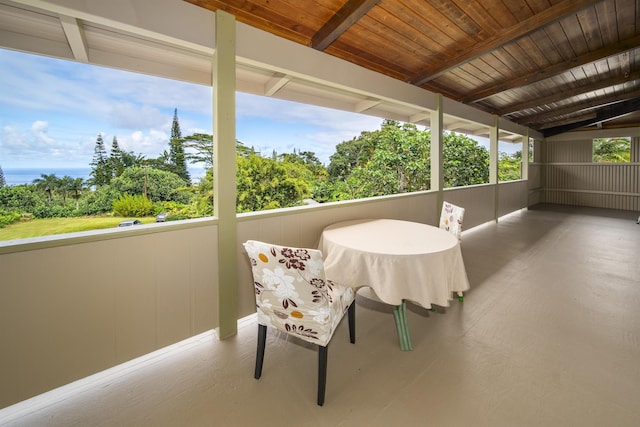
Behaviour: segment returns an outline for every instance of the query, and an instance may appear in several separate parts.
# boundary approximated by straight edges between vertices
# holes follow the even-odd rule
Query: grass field
[[[35,219],[24,221],[20,221],[0,229],[0,241],[10,240],[68,233],[109,228],[117,227],[121,221],[132,218],[114,217],[108,217],[93,217],[59,218]],[[144,223],[151,223],[155,222],[155,217],[147,217],[143,218],[137,218]]]

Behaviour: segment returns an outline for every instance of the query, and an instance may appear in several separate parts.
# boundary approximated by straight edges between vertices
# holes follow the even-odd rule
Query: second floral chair
[[[324,405],[327,371],[327,346],[344,314],[348,312],[350,341],[355,344],[355,293],[353,289],[333,282],[325,277],[322,254],[319,250],[281,246],[253,240],[249,240],[244,245],[250,260],[254,282],[258,325],[258,339],[254,378],[259,379],[261,375],[264,357],[267,327],[275,328],[319,346],[317,405]]]
[[[462,226],[464,218],[465,209],[448,202],[444,201],[442,206],[439,227],[449,232],[461,241]]]
[[[459,241],[461,240],[462,228],[464,217],[465,209],[448,202],[444,201],[442,207],[440,219],[439,228],[446,230],[455,236]],[[462,291],[457,293],[460,302],[464,302],[464,297]]]

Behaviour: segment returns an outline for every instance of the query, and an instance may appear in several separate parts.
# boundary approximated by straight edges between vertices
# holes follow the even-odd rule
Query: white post
[[[431,113],[430,129],[431,137],[430,158],[431,175],[430,182],[430,189],[438,191],[436,210],[436,218],[439,217],[443,199],[444,176],[443,169],[443,98],[441,94],[435,94],[436,100],[436,110]]]
[[[498,116],[494,116],[494,123],[490,130],[490,166],[489,183],[494,186],[495,191],[494,192],[494,219],[497,221],[499,214],[499,193],[498,178],[499,156],[498,149],[499,151],[499,120]]]
[[[218,10],[216,14],[215,26],[216,44],[212,61],[213,83],[214,198],[214,216],[218,217],[218,330],[220,340],[237,335],[237,244],[236,211],[236,109],[235,101],[236,83],[236,24],[234,15]]]

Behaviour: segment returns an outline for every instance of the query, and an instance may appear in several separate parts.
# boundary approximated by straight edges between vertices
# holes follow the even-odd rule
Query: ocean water
[[[6,184],[10,186],[15,185],[32,184],[35,179],[40,179],[42,174],[55,174],[56,177],[61,178],[68,175],[72,178],[82,178],[87,181],[90,177],[91,168],[6,168],[2,167]],[[191,177],[192,182],[196,182],[205,175],[205,170],[201,168],[189,168],[189,172]]]
[[[8,168],[2,167],[6,184],[7,185],[14,185],[31,184],[36,179],[40,179],[42,174],[55,174],[56,177],[61,178],[65,176],[69,176],[73,178],[82,178],[86,180],[90,178],[91,168]]]

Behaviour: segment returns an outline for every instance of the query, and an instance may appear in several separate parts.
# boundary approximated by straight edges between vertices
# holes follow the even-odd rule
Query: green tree
[[[380,131],[375,135],[376,142],[374,151],[370,159],[365,165],[354,168],[343,186],[342,191],[346,190],[349,196],[358,198],[425,190],[429,190],[430,180],[429,152],[430,148],[430,133],[418,131],[415,125],[409,124],[401,125],[396,121],[385,120]]]
[[[109,157],[109,167],[113,178],[121,175],[125,169],[125,164],[123,158],[124,154],[119,145],[116,136],[114,136],[112,141],[112,145]]]
[[[280,162],[271,158],[265,158],[255,154],[237,156],[237,212],[248,212],[294,206],[299,205],[303,199],[310,196],[310,184],[302,177],[309,172],[302,166],[286,162]]]
[[[83,178],[74,178],[68,188],[71,193],[72,191],[72,197],[75,201],[75,209],[79,211],[79,201],[83,193],[86,189],[85,183]]]
[[[0,164],[0,188],[5,186],[6,184],[6,182],[3,170]]]
[[[172,168],[171,171],[182,178],[186,183],[190,183],[190,176],[187,168],[186,157],[184,147],[184,143],[181,132],[176,108],[174,111],[174,117],[173,117],[171,133],[169,144],[169,160]]]
[[[430,189],[430,132],[418,130],[414,125],[406,124],[402,125],[395,121],[385,119],[379,131],[363,132],[359,138],[338,145],[336,154],[332,156],[328,171],[330,179],[322,193],[322,197],[327,200],[341,200],[424,190]],[[475,141],[463,135],[452,133],[446,133],[443,137],[443,178],[445,187],[451,187],[487,183],[489,175],[489,152]]]
[[[54,191],[58,188],[59,183],[59,178],[57,178],[55,174],[41,174],[41,177],[34,180],[32,182],[37,189],[43,191],[47,195],[48,199],[48,203],[51,205]]]
[[[598,138],[593,140],[593,162],[602,163],[615,163],[630,162],[630,138],[624,137],[616,137],[614,138]]]
[[[498,178],[500,182],[508,181],[517,180],[521,178],[521,170],[522,152],[518,151],[510,155],[510,154],[503,152],[499,153]]]
[[[47,205],[46,201],[36,189],[34,185],[15,185],[13,186],[8,186],[0,187],[0,209],[7,211],[17,211],[21,213],[32,213],[41,208]]]
[[[186,137],[183,140],[184,147],[190,149],[190,152],[185,155],[187,159],[192,163],[203,163],[207,169],[213,166],[213,135],[197,133]]]
[[[143,165],[149,167],[156,169],[162,170],[173,173],[173,167],[171,166],[169,153],[165,150],[159,157],[146,159],[144,160]]]
[[[118,194],[144,195],[154,202],[173,201],[179,203],[190,203],[192,198],[193,193],[191,188],[186,186],[184,181],[174,173],[152,168],[135,167],[127,169],[120,177],[112,179],[111,186]]]
[[[444,184],[445,188],[481,184],[489,182],[489,166],[490,160],[489,152],[476,141],[462,134],[458,134],[453,133],[445,133],[443,139],[443,166]]]
[[[62,197],[63,200],[63,204],[66,204],[66,200],[75,179],[67,175],[58,180],[57,186],[57,190]]]
[[[380,138],[379,131],[370,132],[365,130],[356,138],[341,143],[336,146],[336,152],[330,158],[330,162],[327,169],[330,181],[333,182],[344,180],[348,177],[352,170],[358,167],[365,166],[373,154],[375,149],[379,142]],[[383,128],[387,120],[382,125]]]
[[[98,134],[94,149],[94,155],[91,163],[92,169],[90,173],[91,177],[90,184],[99,187],[109,184],[112,174],[110,168],[108,156],[102,136],[102,134]]]
[[[82,215],[95,215],[108,213],[112,211],[113,207],[113,202],[122,194],[117,190],[108,184],[98,188],[94,191],[91,191],[82,197],[78,204],[78,212]]]
[[[327,169],[318,158],[314,152],[308,151],[295,151],[291,154],[283,154],[278,157],[280,161],[295,165],[302,166],[301,170],[304,174],[303,178],[310,184],[311,192],[311,197],[316,201],[321,202],[331,200],[331,190],[332,186],[328,181],[328,174]]]
[[[121,154],[121,159],[124,169],[132,167],[139,167],[145,164],[146,161],[144,156],[141,154],[135,154],[134,152],[130,152],[122,151]]]
[[[206,172],[204,177],[199,182],[194,197],[194,203],[196,212],[198,216],[212,216],[214,212],[213,197],[214,197],[213,190],[213,168],[209,168]]]

